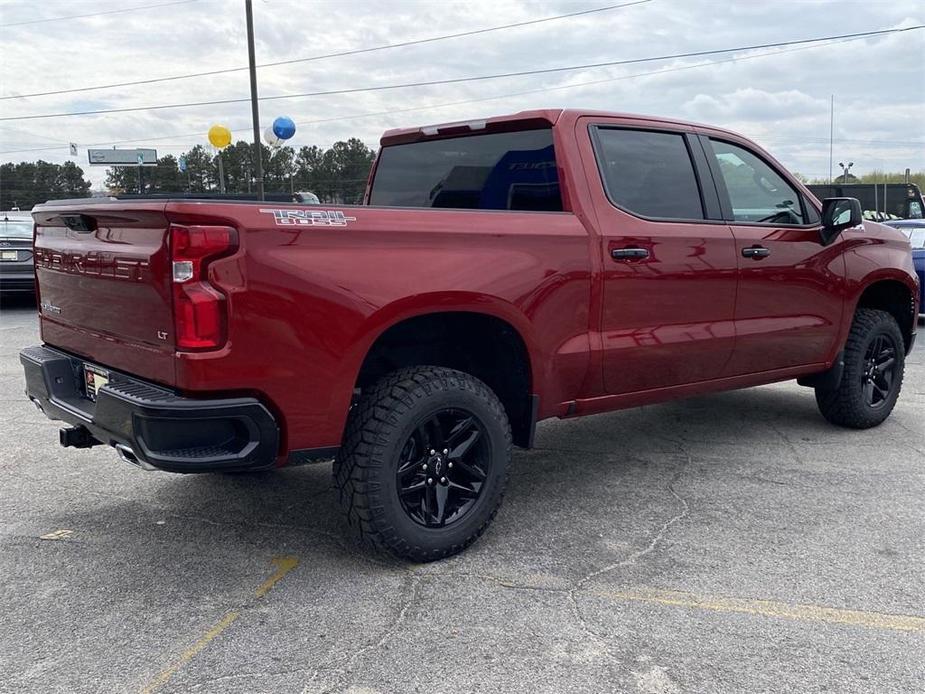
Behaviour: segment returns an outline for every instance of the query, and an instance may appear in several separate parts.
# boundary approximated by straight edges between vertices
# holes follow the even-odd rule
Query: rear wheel
[[[839,386],[834,389],[816,389],[816,400],[822,414],[830,422],[845,427],[861,429],[879,425],[890,415],[898,398],[903,380],[905,351],[902,333],[894,317],[883,311],[871,309],[858,309],[844,351],[844,372]]]
[[[511,433],[502,403],[486,385],[469,374],[441,367],[420,367],[395,371],[378,382],[352,411],[343,446],[334,464],[334,482],[349,523],[370,544],[412,561],[430,561],[457,553],[476,540],[486,529],[500,505],[507,480],[511,453]]]

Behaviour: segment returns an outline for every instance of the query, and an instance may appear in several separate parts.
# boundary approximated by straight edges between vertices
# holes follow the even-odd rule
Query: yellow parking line
[[[177,672],[231,625],[242,613],[238,610],[229,612],[180,655],[175,662],[161,672],[141,690],[141,694],[150,694],[166,684]],[[255,595],[257,599],[264,597],[282,578],[297,566],[299,562],[297,558],[292,556],[281,556],[271,559],[272,563],[277,566],[277,570],[255,590]]]
[[[741,613],[794,620],[835,623],[877,629],[919,632],[925,631],[925,617],[833,608],[815,605],[797,604],[767,600],[704,596],[685,592],[643,588],[641,589],[597,591],[593,594],[615,600],[627,600],[722,612]]]
[[[191,660],[213,640],[218,636],[240,616],[240,612],[232,611],[225,615],[222,620],[212,627],[195,643],[180,655],[176,662],[163,671],[141,690],[143,694],[150,694],[162,686],[182,667]]]
[[[297,566],[299,562],[297,558],[293,556],[277,556],[270,561],[277,566],[277,571],[256,589],[256,596],[260,598],[270,591],[284,576]]]
[[[44,540],[63,540],[72,535],[74,531],[70,529],[61,529],[56,531],[45,534],[39,537]]]

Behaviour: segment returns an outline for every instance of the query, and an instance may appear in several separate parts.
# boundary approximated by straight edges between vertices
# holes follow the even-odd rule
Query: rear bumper
[[[27,396],[50,418],[84,428],[92,438],[87,445],[105,444],[115,446],[124,459],[140,465],[175,472],[201,472],[256,470],[274,467],[277,458],[280,432],[269,410],[254,398],[192,399],[121,373],[110,372],[110,383],[101,387],[94,403],[83,395],[82,359],[42,345],[21,350],[20,358],[25,374]]]
[[[35,279],[34,274],[31,270],[28,272],[6,272],[0,271],[0,292],[6,293],[9,292],[26,292],[35,293]]]

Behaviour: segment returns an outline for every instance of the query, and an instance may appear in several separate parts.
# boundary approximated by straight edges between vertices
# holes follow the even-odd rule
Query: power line
[[[490,101],[502,100],[514,97],[554,91],[559,91],[650,76],[660,75],[712,66],[786,54],[818,48],[820,44],[813,44],[788,49],[768,51],[761,53],[703,62],[690,65],[666,68],[645,72],[580,82],[552,87],[547,87],[443,103],[359,114],[342,115],[308,121],[300,121],[303,126],[338,121],[376,117]],[[152,137],[126,139],[87,144],[88,147],[160,141],[186,137],[202,137],[202,132],[195,132]],[[62,142],[59,146],[0,151],[0,155],[27,152],[50,151],[64,148],[68,144]],[[862,40],[862,36],[833,41],[829,44],[821,45],[842,44]],[[245,124],[231,130],[246,128]],[[910,141],[903,145],[922,143]]]
[[[257,65],[258,68],[265,68],[375,52],[389,49],[412,46],[465,37],[560,20],[648,3],[653,0],[635,0],[630,2],[515,23],[451,34],[372,47],[348,50],[327,54],[267,63]],[[148,84],[210,76],[248,70],[246,66],[179,75],[125,82],[25,94],[2,96],[0,100],[29,98]]]
[[[921,140],[910,140],[904,141],[894,140],[890,140],[835,138],[833,142],[844,144],[869,145],[900,146],[914,146],[916,145],[925,146],[925,141]],[[829,144],[829,138],[789,138],[772,137],[768,138],[763,138],[767,141],[782,143],[785,145],[788,143],[809,144]]]
[[[130,12],[191,3],[199,0],[176,0],[170,2],[127,8],[77,15],[65,16],[30,20],[5,24],[0,25],[0,28],[7,28],[49,22],[86,18]]]
[[[366,87],[260,97],[259,101],[267,101],[390,90],[413,87],[431,86],[565,72],[596,68],[645,63],[673,59],[704,56],[767,48],[809,44],[898,33],[922,29],[925,25],[917,25],[910,27],[864,32],[736,47],[605,62],[477,76]],[[0,117],[0,121],[29,120],[92,115],[187,108],[249,102],[249,98],[230,99],[110,109]]]

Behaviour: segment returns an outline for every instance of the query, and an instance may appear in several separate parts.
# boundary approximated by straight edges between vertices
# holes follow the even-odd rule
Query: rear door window
[[[526,131],[487,134],[427,141],[384,147],[380,154],[370,195],[370,204],[383,206],[542,211],[562,211],[562,204],[551,128]]]
[[[692,161],[684,136],[676,133],[600,127],[595,130],[595,152],[608,196],[615,205],[638,215],[660,219],[701,220],[705,217],[699,188]]]

